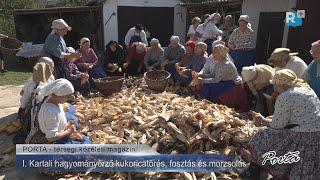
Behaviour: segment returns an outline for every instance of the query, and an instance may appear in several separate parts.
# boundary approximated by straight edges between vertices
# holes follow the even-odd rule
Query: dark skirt
[[[258,91],[258,95],[257,100],[256,111],[260,113],[264,116],[268,116],[270,113],[268,111],[267,105],[267,101],[264,95],[262,94],[266,94],[270,95],[274,92],[274,88],[273,85],[270,85]]]
[[[68,77],[66,75],[66,67],[64,61],[64,60],[54,56],[51,56],[51,57],[54,62],[54,70],[53,74],[56,80],[57,79],[64,78]]]
[[[74,87],[74,90],[79,92],[84,95],[88,95],[88,94],[90,90],[90,84],[91,83],[87,82],[86,83],[81,85],[81,78],[74,80],[70,80],[70,81]]]
[[[189,85],[192,80],[192,75],[191,70],[187,75],[187,77],[182,76],[178,74],[176,77],[177,82],[179,82],[182,86],[186,86]]]
[[[202,98],[212,101],[212,102],[228,106],[228,107],[237,109],[246,110],[249,108],[247,96],[244,87],[240,84],[236,84],[232,81],[223,81],[218,83],[204,84],[202,88],[200,93]]]
[[[144,64],[141,64],[140,61],[133,59],[129,64],[126,71],[129,76],[138,76],[143,74],[146,70]]]
[[[91,69],[90,69],[88,73],[89,75],[89,82],[91,87],[95,86],[94,85],[94,83],[93,79],[104,78],[107,76],[102,67],[98,65],[96,66],[95,66]]]
[[[256,55],[256,51],[257,50],[253,49],[248,51],[240,50],[231,50],[229,53],[229,55],[233,58],[235,66],[236,66],[238,73],[241,73],[243,67],[250,66],[254,65]]]
[[[207,45],[207,51],[208,55],[212,54],[212,43],[216,40],[214,39],[207,39],[203,42]]]
[[[276,130],[274,129],[264,127],[255,135],[249,143],[248,148],[251,153],[253,157],[254,162],[261,166],[261,167],[265,169],[276,178],[286,178],[292,180],[300,180],[302,179],[307,180],[320,179],[320,132],[295,132],[289,129]],[[272,165],[270,161],[266,161],[263,166],[263,155],[269,151],[273,151],[276,153],[275,157],[279,157],[292,152],[299,152],[298,156],[300,157],[300,160],[297,162],[278,164],[278,163]]]

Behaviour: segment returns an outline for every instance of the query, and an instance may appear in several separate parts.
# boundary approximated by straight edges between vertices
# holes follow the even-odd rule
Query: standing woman
[[[239,27],[234,30],[232,34],[231,34],[228,42],[228,46],[231,50],[230,55],[233,59],[238,72],[241,73],[243,67],[248,66],[252,66],[254,63],[256,54],[254,40],[254,34],[252,28],[251,30],[251,25],[249,22],[249,16],[247,15],[241,15],[238,21],[239,23]]]
[[[57,19],[52,22],[52,31],[47,37],[45,41],[44,46],[41,52],[41,56],[43,57],[47,57],[51,58],[54,62],[55,67],[54,74],[54,75],[56,79],[61,78],[66,78],[66,72],[64,64],[66,60],[67,61],[73,59],[78,59],[82,56],[81,55],[80,53],[72,52],[72,50],[66,46],[66,44],[63,37],[68,34],[66,33],[71,30],[71,27],[62,19]]]
[[[104,70],[106,71],[108,75],[115,76],[123,75],[123,66],[125,59],[125,53],[123,48],[118,42],[114,41],[110,41],[106,46],[106,54],[105,61],[102,63],[103,65]]]
[[[232,15],[227,15],[224,20],[224,24],[219,28],[223,31],[222,40],[222,41],[227,42],[229,41],[229,38],[232,33],[232,32],[238,27],[234,25],[234,21]]]
[[[245,110],[248,108],[248,102],[246,94],[243,86],[241,77],[238,74],[235,66],[228,57],[228,53],[229,49],[225,46],[220,44],[214,47],[212,55],[207,61],[204,66],[202,70],[198,73],[194,71],[192,73],[193,79],[197,80],[202,86],[200,94],[201,98],[207,99],[215,103],[222,104],[232,108],[240,109]]]
[[[318,97],[320,97],[320,40],[316,41],[317,42],[312,43],[310,52],[312,55],[314,59],[309,65],[306,71],[304,78],[306,81],[311,87],[314,90]]]
[[[210,16],[208,21],[204,26],[204,31],[202,39],[203,42],[207,44],[208,52],[209,55],[211,55],[212,51],[212,43],[217,40],[221,40],[221,36],[223,33],[222,31],[217,28],[217,24],[220,22],[221,18],[220,14],[219,13],[215,13]]]
[[[190,41],[196,41],[199,39],[195,36],[196,32],[196,31],[198,27],[201,23],[201,19],[198,17],[194,17],[192,20],[192,24],[191,24],[187,33],[187,37],[188,37]]]
[[[126,44],[127,48],[130,48],[131,44],[137,42],[141,42],[148,46],[147,36],[145,31],[143,30],[143,26],[140,24],[136,24],[134,27],[129,29],[125,37],[125,46]]]
[[[160,44],[158,39],[154,38],[153,38],[150,43],[150,48],[148,48],[147,52],[144,58],[144,63],[147,70],[158,69],[160,68],[161,61],[163,60],[164,56],[164,51]]]
[[[100,65],[97,56],[92,48],[90,48],[90,39],[85,37],[81,39],[79,45],[80,45],[80,49],[77,50],[77,52],[81,53],[81,58],[75,62],[80,71],[85,72],[87,72],[89,75],[89,81],[91,86],[93,86],[94,85],[93,78],[95,79],[107,77],[104,71]]]
[[[253,137],[249,143],[249,150],[251,153],[251,161],[261,166],[269,172],[277,179],[318,179],[320,176],[320,115],[320,102],[318,97],[308,84],[304,83],[303,80],[297,78],[296,74],[292,71],[288,69],[283,69],[275,73],[272,82],[275,86],[275,90],[280,94],[276,100],[274,115],[266,118],[259,114],[254,114],[254,121],[256,126],[265,126],[256,134]],[[275,158],[279,159],[274,162]]]

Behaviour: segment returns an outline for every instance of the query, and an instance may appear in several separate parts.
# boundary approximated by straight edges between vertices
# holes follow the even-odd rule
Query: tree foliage
[[[47,1],[45,0],[0,0],[0,33],[3,33],[10,36],[14,36],[15,34],[13,15],[12,14],[14,9],[29,9],[44,8],[48,6]],[[51,7],[63,7],[84,6],[90,0],[52,0],[50,6]]]

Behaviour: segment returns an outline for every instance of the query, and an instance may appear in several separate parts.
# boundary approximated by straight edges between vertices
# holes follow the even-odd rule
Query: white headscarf
[[[171,39],[169,40],[173,41],[180,42],[180,40],[179,36],[171,36]]]
[[[70,81],[69,81],[65,79],[58,79],[45,85],[44,84],[40,84],[35,91],[38,93],[37,98],[38,102],[42,102],[46,96],[51,97],[52,93],[53,94],[57,96],[65,96],[74,93],[74,88]],[[49,99],[48,97],[47,99]]]

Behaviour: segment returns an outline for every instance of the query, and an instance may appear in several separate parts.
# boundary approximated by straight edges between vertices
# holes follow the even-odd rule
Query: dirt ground
[[[0,86],[0,124],[3,124],[17,119],[17,113],[19,106],[20,91],[22,87],[23,86],[14,86],[10,85],[8,86]],[[22,179],[26,180],[49,179],[49,177],[45,177],[41,175],[37,174],[28,174],[27,177],[25,173],[17,172],[15,168],[15,152],[11,153],[11,157],[14,159],[12,165],[9,167],[0,167],[0,180],[18,180]],[[0,159],[3,155],[2,152],[7,148],[12,146],[12,140],[14,135],[9,135],[4,132],[3,132],[1,133],[0,134]]]

